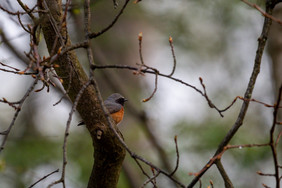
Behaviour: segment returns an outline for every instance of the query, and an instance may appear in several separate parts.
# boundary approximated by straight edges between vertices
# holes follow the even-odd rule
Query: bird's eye
[[[127,100],[124,98],[120,98],[116,100],[116,102],[122,105],[124,105],[124,104]]]

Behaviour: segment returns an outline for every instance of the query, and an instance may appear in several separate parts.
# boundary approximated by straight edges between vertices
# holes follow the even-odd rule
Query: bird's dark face
[[[123,106],[125,105],[123,104],[127,101],[129,101],[123,97],[121,97],[115,100],[116,103],[117,101],[117,103],[122,105]]]

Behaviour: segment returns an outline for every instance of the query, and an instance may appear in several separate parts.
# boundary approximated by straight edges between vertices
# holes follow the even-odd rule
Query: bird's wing
[[[108,102],[105,101],[104,103],[106,108],[107,108],[110,114],[120,111],[122,107],[121,105],[116,103]]]

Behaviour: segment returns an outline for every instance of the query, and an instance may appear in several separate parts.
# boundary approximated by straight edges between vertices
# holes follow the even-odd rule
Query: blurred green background
[[[221,109],[229,105],[236,96],[243,96],[252,70],[257,44],[264,19],[259,12],[238,0],[231,1],[221,0],[210,1],[206,0],[180,0],[174,1],[164,0],[144,1],[136,4],[131,1],[116,25],[103,35],[93,41],[94,58],[97,64],[125,64],[133,66],[140,62],[138,51],[138,33],[143,32],[143,55],[145,63],[150,66],[155,67],[163,73],[171,73],[173,62],[168,40],[172,35],[177,62],[175,77],[200,88],[199,77],[203,77],[210,99]],[[141,103],[142,99],[147,98],[154,89],[154,75],[134,75],[128,70],[95,70],[95,72],[103,98],[117,91],[130,100],[126,105],[125,117],[120,127],[126,142],[133,151],[164,169],[173,169],[176,162],[174,136],[177,135],[180,155],[180,162],[176,177],[186,185],[192,180],[189,172],[198,172],[213,155],[218,145],[237,118],[242,101],[238,101],[221,117],[214,109],[210,109],[205,99],[195,90],[165,78],[159,78],[158,89],[154,97],[148,103]],[[45,175],[59,168],[61,172],[55,173],[34,187],[46,187],[61,176],[63,136],[71,105],[66,98],[60,104],[53,106],[63,94],[61,87],[56,87],[48,93],[44,90],[38,93],[32,93],[24,105],[3,151],[0,156],[0,188],[16,188],[27,187]],[[255,172],[259,170],[268,173],[274,173],[272,157],[270,148],[247,148],[227,151],[223,156],[222,161],[235,187],[260,187],[262,183],[274,187],[274,178],[258,176]],[[81,118],[76,114],[72,122],[68,144],[68,164],[66,170],[66,184],[68,188],[86,187],[93,163],[93,149],[90,137],[85,127],[76,127]],[[252,102],[243,125],[230,144],[268,143],[273,110]],[[275,82],[282,82],[272,76],[274,67],[270,56],[266,53],[263,57],[261,71],[255,87],[253,98],[271,104],[275,102]],[[10,101],[15,101],[20,99],[33,80],[29,77],[0,72],[0,96]],[[99,31],[110,23],[123,5],[124,1],[118,1],[119,7],[114,10],[112,1],[97,0],[91,3],[92,19],[92,31]],[[21,52],[28,50],[28,35],[23,33],[12,17],[0,11],[0,27]],[[83,1],[73,0],[67,19],[69,32],[74,44],[83,40]],[[124,163],[124,168],[119,181],[119,188],[140,187],[147,179],[127,153]],[[6,104],[0,103],[0,124],[1,131],[8,127],[15,111]],[[216,187],[223,187],[224,183],[214,165],[202,178],[203,187],[207,187],[211,179]],[[5,44],[0,43],[0,61],[24,69],[15,57],[7,51]],[[158,187],[176,187],[171,181],[161,175],[157,180]],[[81,49],[76,51],[86,71],[89,70],[86,53]],[[18,7],[14,1],[0,2],[5,7],[13,6],[15,11]],[[40,53],[48,56],[42,36]],[[23,1],[31,7],[36,1]],[[262,2],[250,1],[259,5],[263,7]],[[277,156],[281,159],[281,148]],[[23,23],[30,23],[26,17]],[[144,165],[150,175],[150,169]],[[157,142],[152,141],[152,134]],[[153,187],[150,183],[145,187]],[[282,147],[280,142],[278,148]]]

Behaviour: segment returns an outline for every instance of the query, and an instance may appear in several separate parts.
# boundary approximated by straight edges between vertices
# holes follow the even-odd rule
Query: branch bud
[[[173,40],[171,36],[169,38],[169,42],[172,43],[173,43]]]
[[[142,41],[143,33],[141,31],[138,35],[138,40],[141,41]]]

